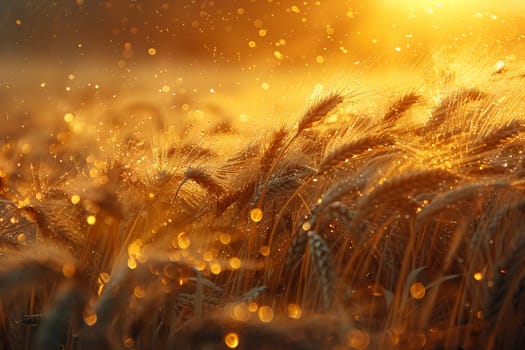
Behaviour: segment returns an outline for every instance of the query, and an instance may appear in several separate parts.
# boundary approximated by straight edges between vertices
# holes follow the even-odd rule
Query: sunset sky
[[[525,32],[525,6],[519,1],[428,0],[424,1],[406,0],[345,1],[243,0],[221,1],[185,0],[156,0],[144,1],[122,0],[107,1],[83,0],[43,0],[35,1],[1,0],[0,35],[1,55],[77,59],[98,59],[105,57],[118,61],[138,61],[150,59],[191,61],[197,63],[235,64],[247,68],[255,62],[272,66],[284,65],[315,66],[327,63],[361,60],[375,56],[417,58],[440,46],[456,49],[466,43],[484,45],[515,45],[521,41]]]

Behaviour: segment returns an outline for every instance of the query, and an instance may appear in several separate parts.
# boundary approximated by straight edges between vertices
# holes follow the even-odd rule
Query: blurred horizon
[[[35,1],[1,0],[0,45],[3,58],[12,56],[28,59],[55,59],[89,61],[111,59],[122,67],[134,62],[168,61],[186,61],[195,64],[213,64],[241,66],[248,71],[254,64],[273,67],[281,65],[319,68],[322,64],[349,61],[360,61],[370,58],[380,57],[385,60],[401,57],[406,60],[416,60],[439,47],[454,49],[466,44],[486,46],[511,46],[523,41],[525,30],[525,6],[516,0],[501,4],[494,0],[480,2],[471,0],[455,1],[425,1],[405,0],[345,1],[237,0],[230,1],[162,0],[138,1],[134,0],[95,1],[91,0],[43,0]]]
[[[416,67],[425,67],[436,53],[452,61],[455,56],[467,55],[472,63],[485,60],[512,62],[522,59],[525,28],[525,5],[517,0],[506,1],[503,5],[497,1],[453,0],[344,1],[244,0],[221,1],[193,0],[42,0],[36,1],[0,0],[0,72],[2,76],[0,99],[7,101],[4,115],[28,115],[43,109],[51,113],[83,110],[97,104],[99,109],[106,110],[108,105],[138,98],[166,105],[169,109],[184,113],[201,110],[209,101],[243,120],[254,120],[267,114],[289,115],[302,108],[309,97],[331,89],[353,89],[361,84],[358,77],[366,75],[367,83],[374,79],[382,79],[383,70],[390,70],[399,75],[410,69],[416,76]]]

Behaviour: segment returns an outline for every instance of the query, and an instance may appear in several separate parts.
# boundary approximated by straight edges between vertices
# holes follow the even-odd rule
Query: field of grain
[[[395,13],[392,7],[367,7],[367,1],[357,2],[355,15],[366,13],[367,38],[356,43],[356,54],[343,53],[353,41],[335,45],[335,52],[289,42],[290,50],[248,43],[239,53],[262,47],[261,59],[251,55],[240,63],[224,62],[221,55],[163,59],[162,51],[170,45],[135,45],[124,39],[115,56],[72,57],[40,50],[17,52],[18,43],[25,43],[23,34],[10,44],[15,53],[0,56],[0,266],[0,349],[518,349],[525,346],[525,108],[525,58],[520,31],[502,34],[515,18],[496,12],[478,12],[464,24],[476,29],[476,21],[495,21],[487,41],[446,45],[441,32],[427,35],[418,47],[397,46],[395,37],[385,38],[377,52],[367,46],[383,27],[377,20],[387,12],[399,21],[414,2],[406,0]],[[332,37],[344,30],[343,19],[329,28],[322,23],[340,10],[336,5],[307,19]],[[418,14],[435,11],[436,24],[448,24],[441,9],[451,5],[428,1]],[[215,33],[216,47],[226,52],[245,37],[238,33],[225,42]],[[258,39],[269,37],[263,24],[254,21]],[[31,30],[25,18],[14,16],[12,25]],[[123,2],[112,7],[103,2],[109,17],[122,10]],[[427,30],[425,21],[413,26],[401,24],[415,33]],[[305,9],[291,4],[285,16],[304,13]],[[248,13],[251,7],[231,7],[238,16]],[[470,1],[452,10],[468,14]],[[257,3],[253,11],[269,11],[270,5]],[[460,33],[464,28],[457,23],[446,33]],[[297,32],[302,42],[310,31]],[[213,5],[202,1],[201,12]]]

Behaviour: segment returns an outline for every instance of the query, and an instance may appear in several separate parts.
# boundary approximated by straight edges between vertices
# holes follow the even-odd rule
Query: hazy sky
[[[523,5],[513,0],[500,4],[495,0],[484,1],[464,0],[421,1],[411,0],[336,1],[254,0],[207,1],[203,0],[37,0],[33,1],[13,0],[0,0],[0,55],[6,56],[50,57],[98,59],[105,56],[117,60],[135,61],[154,57],[164,59],[184,59],[199,62],[237,63],[260,62],[271,64],[293,64],[316,65],[330,59],[341,61],[378,55],[401,55],[419,57],[438,45],[459,46],[466,42],[490,45],[494,43],[504,44],[521,41],[525,31]]]

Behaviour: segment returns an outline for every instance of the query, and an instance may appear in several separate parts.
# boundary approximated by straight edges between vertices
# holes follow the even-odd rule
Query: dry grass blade
[[[335,287],[335,267],[332,258],[331,252],[325,241],[314,231],[308,231],[306,235],[308,239],[309,249],[309,257],[319,279],[319,284],[322,292],[323,310],[326,311],[330,309],[334,301]]]
[[[414,92],[410,92],[404,95],[391,105],[387,113],[383,117],[382,119],[384,123],[388,123],[392,124],[396,122],[403,114],[415,104],[419,102],[420,96]]]
[[[304,114],[300,121],[299,121],[297,134],[300,134],[303,130],[311,127],[315,122],[319,121],[329,113],[335,108],[343,102],[344,98],[339,92],[334,92],[322,98],[316,103],[309,108]]]
[[[369,136],[341,146],[334,150],[330,151],[328,155],[322,160],[318,167],[318,173],[325,172],[329,170],[345,160],[368,150],[381,146],[389,145],[394,143],[393,139],[383,136]]]

